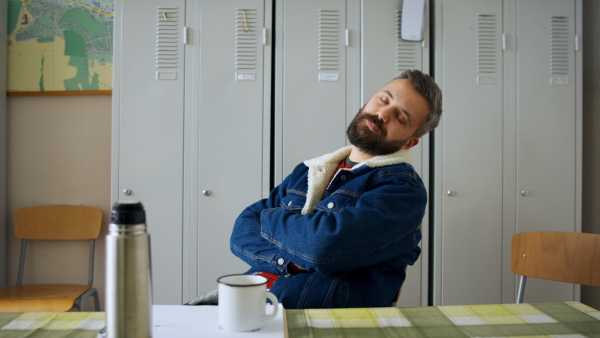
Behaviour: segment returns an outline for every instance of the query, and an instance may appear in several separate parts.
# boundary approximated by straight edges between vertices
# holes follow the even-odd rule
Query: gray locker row
[[[526,81],[539,75],[527,74],[548,57],[550,45],[563,43],[560,36],[550,40],[548,15],[557,19],[559,29],[564,26],[561,18],[567,16],[569,34],[577,29],[579,1],[505,0],[466,1],[460,0],[426,2],[423,42],[401,40],[402,0],[154,0],[142,2],[117,1],[115,27],[115,81],[113,91],[113,200],[136,199],[145,203],[152,241],[155,301],[160,304],[177,304],[215,288],[217,276],[247,269],[229,251],[228,241],[233,221],[243,208],[268,194],[270,188],[281,181],[297,163],[346,145],[345,127],[368,98],[403,69],[420,69],[432,73],[444,90],[444,118],[432,141],[427,135],[413,154],[414,164],[428,186],[431,197],[431,215],[424,218],[421,260],[410,268],[399,306],[450,304],[462,301],[499,303],[508,299],[515,286],[506,264],[508,236],[526,225],[516,226],[516,197],[509,195],[520,189],[530,191],[531,201],[540,205],[518,219],[552,208],[563,215],[562,225],[577,230],[578,203],[565,212],[564,201],[578,199],[580,145],[573,148],[561,173],[574,177],[556,189],[570,192],[560,201],[553,198],[537,202],[536,196],[552,193],[516,183],[527,174],[526,167],[538,173],[540,164],[528,162],[556,143],[549,137],[567,129],[573,132],[565,137],[575,145],[579,136],[577,110],[579,77],[576,72],[546,76],[545,88],[533,81],[534,92],[525,89]],[[570,109],[574,105],[574,113],[566,121],[544,119],[544,112]],[[516,32],[521,46],[540,46],[516,55]],[[540,118],[553,125],[540,132],[535,122]],[[533,121],[521,117],[524,111],[540,114]],[[544,167],[549,175],[539,179],[545,181],[560,174]],[[528,96],[541,109],[525,107]],[[575,70],[579,61],[574,50],[570,55]],[[553,90],[571,89],[569,98]],[[541,142],[523,143],[528,136]],[[429,186],[431,176],[436,184]]]

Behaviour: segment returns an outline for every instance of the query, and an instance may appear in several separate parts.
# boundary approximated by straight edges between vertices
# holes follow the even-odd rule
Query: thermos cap
[[[112,208],[111,215],[111,223],[114,224],[132,225],[145,223],[145,212],[143,206],[140,202],[115,202]]]

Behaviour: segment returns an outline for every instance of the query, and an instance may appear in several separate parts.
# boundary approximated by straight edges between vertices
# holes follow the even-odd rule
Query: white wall
[[[6,51],[7,45],[6,40],[7,16],[6,11],[0,11],[0,93],[6,92],[6,70],[7,55]],[[5,186],[6,173],[5,170],[5,144],[6,140],[5,135],[5,128],[6,124],[4,123],[6,114],[6,96],[0,95],[0,187]],[[5,192],[0,192],[0,272],[6,271],[6,239],[4,229],[8,228],[3,220],[5,219],[5,208],[6,202],[5,197]],[[7,285],[6,274],[0,273],[0,287]],[[7,0],[0,0],[0,8],[7,8]]]
[[[43,96],[9,97],[7,101],[8,155],[7,164],[7,230],[8,248],[7,281],[9,285],[14,285],[17,273],[20,242],[12,233],[13,212],[20,208],[46,204],[67,204],[93,206],[103,210],[103,221],[101,233],[96,248],[96,264],[94,285],[99,289],[102,307],[104,304],[104,238],[107,232],[110,208],[111,95],[106,95],[92,96]],[[35,261],[29,260],[33,269],[25,270],[24,283],[63,282],[87,283],[87,273],[88,255],[87,242],[75,243],[75,250],[69,250],[67,245],[52,246],[50,253]],[[37,252],[53,243],[41,242],[28,245],[28,258],[33,258]],[[86,302],[86,309],[92,310],[93,300]]]

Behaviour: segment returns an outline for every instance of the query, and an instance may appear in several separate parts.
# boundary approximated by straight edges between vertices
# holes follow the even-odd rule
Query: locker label
[[[568,82],[568,77],[550,77],[550,81],[549,81],[551,85],[568,85],[569,81]]]
[[[156,80],[176,80],[177,78],[177,72],[171,72],[157,71],[156,74]]]
[[[320,82],[334,82],[339,81],[339,73],[319,73],[319,74],[318,78]]]
[[[255,81],[255,73],[236,73],[236,81]]]
[[[477,83],[483,85],[495,85],[496,83],[496,78],[492,76],[477,76]]]

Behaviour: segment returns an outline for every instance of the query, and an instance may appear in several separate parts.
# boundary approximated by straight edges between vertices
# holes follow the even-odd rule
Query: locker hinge
[[[580,48],[579,43],[579,35],[576,34],[575,37],[575,51],[578,52]]]
[[[349,47],[350,45],[350,36],[349,29],[346,29],[345,32],[345,41],[346,47]]]
[[[262,35],[263,45],[267,45],[267,30],[264,26],[263,28]]]
[[[186,45],[188,44],[188,27],[185,27],[184,25],[183,30],[183,44]]]
[[[506,33],[502,33],[502,50],[506,50]]]

